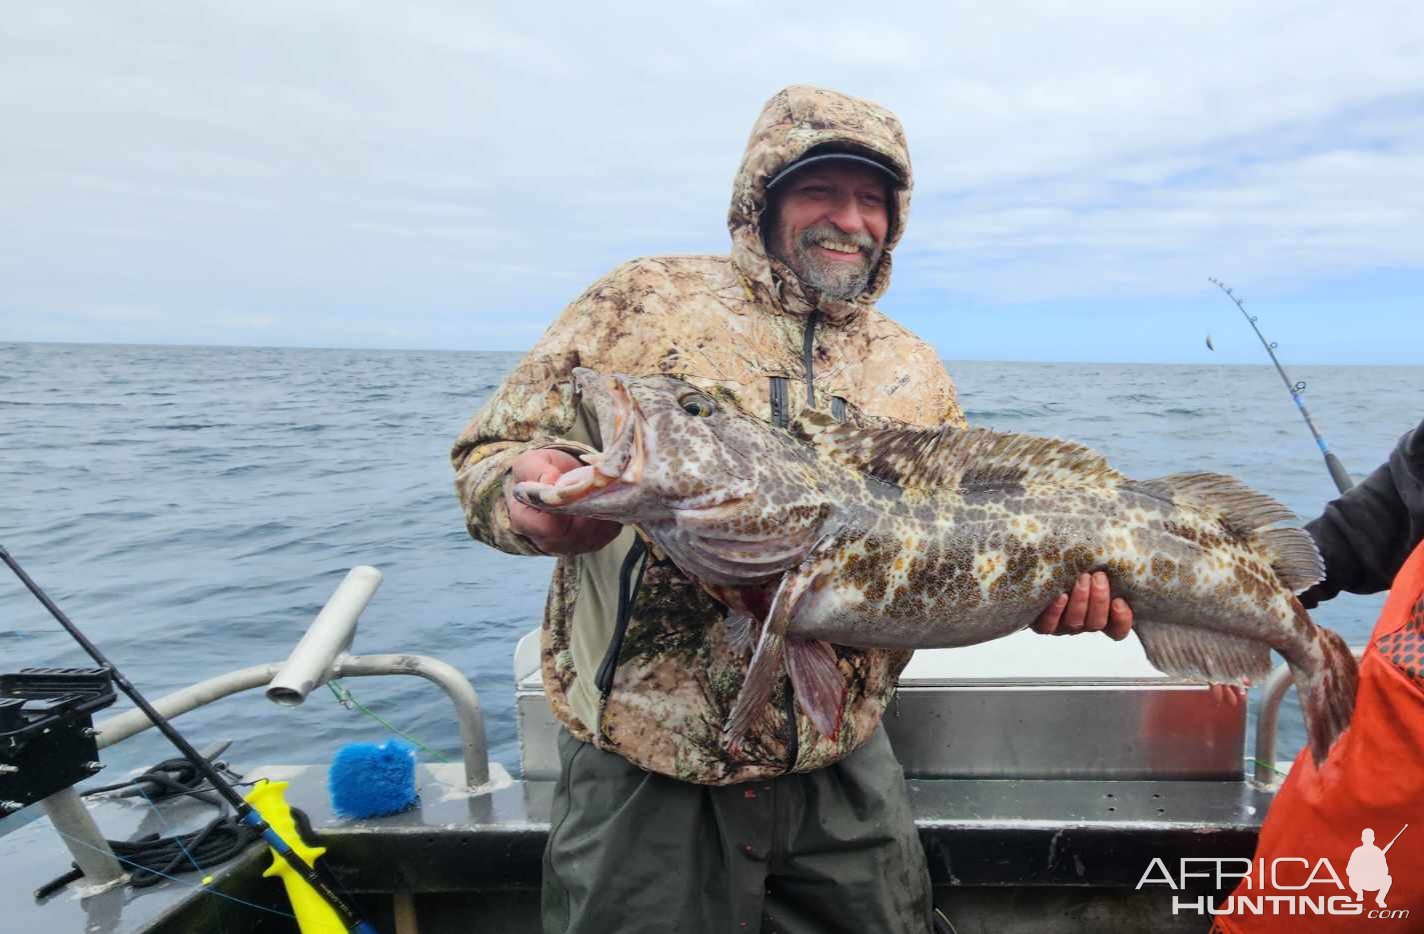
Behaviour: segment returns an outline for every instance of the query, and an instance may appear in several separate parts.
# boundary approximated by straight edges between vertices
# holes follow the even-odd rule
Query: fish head
[[[752,511],[766,518],[776,505],[757,497],[758,468],[774,461],[778,440],[772,427],[732,405],[718,400],[689,382],[668,376],[634,377],[575,368],[575,388],[596,415],[603,446],[601,452],[583,455],[584,465],[566,473],[551,484],[524,482],[514,486],[515,499],[544,511],[612,520],[627,524],[648,524],[671,519],[682,521],[695,517],[703,524],[735,526]]]

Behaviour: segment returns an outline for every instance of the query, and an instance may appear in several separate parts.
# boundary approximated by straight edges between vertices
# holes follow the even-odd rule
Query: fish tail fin
[[[1343,639],[1335,632],[1310,622],[1308,615],[1298,601],[1291,599],[1298,618],[1303,617],[1313,630],[1313,644],[1310,651],[1311,665],[1288,659],[1305,719],[1310,748],[1315,764],[1319,766],[1340,734],[1348,727],[1353,711],[1357,685],[1357,665],[1353,654]]]
[[[1325,571],[1323,559],[1313,538],[1305,529],[1287,527],[1259,530],[1253,534],[1253,539],[1269,557],[1273,569],[1281,583],[1294,594],[1299,594],[1324,579]]]

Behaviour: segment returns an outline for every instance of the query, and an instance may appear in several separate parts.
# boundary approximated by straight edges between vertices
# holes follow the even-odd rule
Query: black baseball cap
[[[766,183],[765,190],[770,190],[793,173],[810,165],[835,160],[856,162],[876,168],[886,175],[897,185],[904,184],[899,174],[883,162],[857,153],[844,151],[813,151],[787,165]]]

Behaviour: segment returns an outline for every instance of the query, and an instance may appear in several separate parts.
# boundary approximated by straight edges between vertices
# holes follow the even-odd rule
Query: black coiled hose
[[[260,836],[255,830],[239,821],[234,813],[228,812],[216,818],[195,832],[164,837],[154,833],[132,841],[109,841],[113,851],[130,871],[129,884],[136,888],[151,886],[172,875],[218,865],[238,855]]]
[[[129,884],[136,888],[150,887],[170,876],[216,866],[238,855],[261,836],[254,829],[240,821],[221,799],[205,790],[203,777],[187,759],[179,757],[162,761],[131,780],[85,790],[84,796],[116,792],[140,795],[153,802],[184,795],[198,798],[219,807],[221,814],[199,830],[168,836],[153,833],[132,841],[107,841],[130,875]],[[74,865],[71,871],[36,889],[35,898],[44,898],[82,877],[82,872]],[[222,763],[214,763],[217,768],[228,771]]]

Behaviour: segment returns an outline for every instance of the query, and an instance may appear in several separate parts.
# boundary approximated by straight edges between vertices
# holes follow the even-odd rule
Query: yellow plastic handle
[[[303,934],[347,934],[347,929],[333,908],[290,866],[285,858],[272,849],[273,864],[263,873],[263,877],[278,876],[283,883]],[[291,845],[294,855],[311,866],[327,851],[324,847],[310,847],[302,841],[289,805],[283,795],[289,783],[284,781],[266,781],[258,784],[245,798],[277,833]]]

